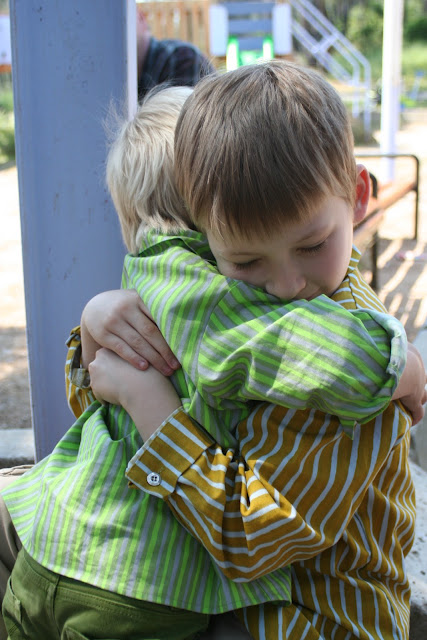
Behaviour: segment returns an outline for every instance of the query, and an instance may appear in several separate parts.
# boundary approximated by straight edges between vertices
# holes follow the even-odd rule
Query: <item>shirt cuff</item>
[[[406,333],[401,323],[392,316],[382,312],[370,310],[370,315],[387,334],[390,341],[390,358],[385,373],[384,381],[376,396],[377,400],[377,408],[371,407],[365,416],[359,415],[358,420],[348,419],[340,417],[340,422],[345,433],[353,440],[354,434],[354,430],[358,425],[362,425],[373,419],[378,415],[386,410],[399,383],[406,365],[408,344]]]
[[[68,373],[68,381],[74,386],[81,389],[86,389],[90,388],[90,376],[89,371],[81,366],[81,351],[82,353],[80,327],[77,326],[71,330],[70,335],[66,342],[68,349],[67,361],[70,361]]]
[[[213,443],[213,439],[195,422],[180,408],[171,414],[143,445],[129,462],[126,472],[126,476],[130,481],[130,485],[138,488],[154,496],[165,499],[174,492],[179,478]]]
[[[386,315],[383,322],[383,326],[389,333],[391,337],[390,356],[389,364],[387,368],[387,372],[393,381],[393,384],[390,390],[391,397],[393,395],[399,383],[406,365],[407,361],[408,342],[406,333],[404,329],[396,319]]]

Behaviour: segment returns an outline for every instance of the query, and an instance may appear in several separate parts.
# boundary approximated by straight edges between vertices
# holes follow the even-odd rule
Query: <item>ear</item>
[[[354,225],[358,224],[362,221],[366,214],[368,204],[370,195],[370,177],[368,171],[364,165],[358,164],[356,167],[357,172],[356,187],[356,196],[354,208],[354,217],[353,221]]]

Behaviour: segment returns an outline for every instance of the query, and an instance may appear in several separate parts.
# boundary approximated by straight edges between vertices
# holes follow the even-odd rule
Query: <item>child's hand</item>
[[[138,370],[110,350],[103,348],[97,350],[94,361],[88,365],[91,379],[91,387],[98,401],[121,405],[130,415],[144,440],[148,439],[161,423],[182,404],[171,382],[164,376],[152,367],[145,371]]]
[[[413,421],[412,424],[415,425],[419,423],[423,418],[425,414],[425,405],[427,401],[427,395],[425,389],[422,393],[421,399],[417,399],[417,395],[415,394],[405,396],[400,399],[405,408],[411,413]]]
[[[99,294],[88,302],[83,312],[81,322],[82,350],[82,363],[85,369],[94,358],[96,351],[101,347],[107,348],[114,352],[137,369],[145,370],[150,364],[165,375],[170,375],[180,366],[138,294],[132,290],[114,290]]]
[[[426,373],[421,356],[416,348],[412,344],[408,344],[408,352],[407,363],[400,382],[393,396],[394,401],[399,399],[412,415],[414,425],[421,421],[424,416],[425,410],[424,406],[427,401],[427,393],[425,388],[427,381]]]
[[[137,385],[137,376],[142,373],[113,352],[105,348],[99,348],[96,353],[93,361],[88,366],[91,379],[91,388],[96,398],[101,402],[123,405],[126,387],[131,388]]]

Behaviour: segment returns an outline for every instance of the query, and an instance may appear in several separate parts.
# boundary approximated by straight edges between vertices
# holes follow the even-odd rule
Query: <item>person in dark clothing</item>
[[[173,39],[158,40],[152,36],[144,13],[137,9],[137,57],[138,79],[138,100],[140,101],[150,89],[157,85],[164,83],[176,86],[194,86],[200,78],[215,72],[215,68],[205,55],[193,44]]]

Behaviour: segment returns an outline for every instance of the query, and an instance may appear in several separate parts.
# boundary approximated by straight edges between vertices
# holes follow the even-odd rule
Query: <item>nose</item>
[[[282,264],[277,266],[277,267],[271,275],[269,282],[266,285],[267,292],[283,300],[292,300],[298,298],[305,288],[306,286],[306,280],[303,274],[298,269],[291,265],[286,265]]]

